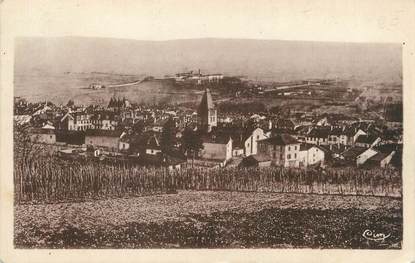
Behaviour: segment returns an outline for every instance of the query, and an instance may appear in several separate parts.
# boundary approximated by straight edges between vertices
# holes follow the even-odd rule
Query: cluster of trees
[[[55,107],[55,106],[52,102],[48,101],[37,102],[31,103],[33,102],[28,102],[25,98],[15,97],[14,100],[14,115],[30,115],[34,113],[37,110],[44,106]]]
[[[163,152],[167,152],[171,151],[174,147],[176,143],[176,128],[174,120],[170,117],[164,125],[163,124],[163,129],[160,138],[160,145]]]
[[[13,153],[14,157],[14,165],[25,165],[30,167],[35,160],[39,158],[40,154],[46,153],[44,145],[40,144],[33,144],[29,132],[30,124],[20,124],[14,123],[13,130],[13,143],[14,149]],[[28,171],[29,173],[32,171]]]
[[[192,161],[196,157],[198,153],[203,147],[201,136],[197,131],[195,131],[189,127],[186,127],[183,132],[182,136],[179,141],[176,136],[177,132],[174,120],[170,117],[163,126],[162,132],[160,136],[160,145],[162,152],[167,154],[172,153],[178,144],[180,145],[180,149],[183,154],[188,158],[192,158]]]
[[[384,118],[388,121],[402,122],[403,118],[403,104],[401,103],[388,103],[390,104],[386,104],[384,110]]]
[[[125,97],[121,98],[123,99],[118,98],[114,98],[112,97],[109,102],[108,107],[109,108],[119,108],[126,107],[127,103],[127,101]]]
[[[74,100],[70,99],[67,104],[66,106],[69,107],[73,107],[75,105]]]
[[[201,137],[199,133],[194,131],[190,128],[186,128],[183,133],[182,135],[182,139],[181,148],[183,152],[187,158],[191,157],[192,159],[192,164],[193,166],[193,161],[194,159],[197,155],[200,150],[203,149],[203,146]]]

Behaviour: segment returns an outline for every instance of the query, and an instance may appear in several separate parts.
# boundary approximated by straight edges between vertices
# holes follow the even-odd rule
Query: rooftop
[[[106,130],[95,129],[91,130],[87,130],[85,133],[86,136],[94,136],[111,137],[116,137],[120,138],[123,132],[124,131],[116,130]]]
[[[152,149],[160,149],[160,145],[159,141],[155,135],[154,135],[150,137],[147,142],[147,147],[151,148]]]
[[[198,114],[201,115],[206,114],[208,110],[214,109],[214,105],[211,94],[209,89],[206,89],[204,94],[203,95],[201,102],[198,109]]]
[[[29,130],[29,133],[34,134],[53,134],[55,133],[53,129],[49,129],[37,128],[33,128]]]
[[[324,129],[322,128],[315,128],[311,130],[308,134],[308,136],[312,137],[321,138],[327,138],[329,134],[330,130],[325,128]]]
[[[353,147],[352,147],[343,152],[343,156],[346,158],[355,158],[367,150],[366,148],[362,147],[355,146]]]
[[[356,138],[356,143],[362,143],[371,144],[376,141],[379,137],[378,136],[370,135],[359,135],[357,139]]]
[[[313,144],[305,143],[301,143],[300,146],[300,151],[305,151],[310,149],[314,147],[318,148],[322,150],[323,151],[325,151],[325,149],[321,149],[322,148],[320,146]]]
[[[378,152],[378,153],[371,157],[369,160],[377,162],[380,162],[388,156],[389,156],[389,154]]]
[[[261,140],[259,141],[261,142],[265,142],[274,145],[284,145],[297,144],[300,142],[295,139],[295,138],[288,134],[278,134],[272,137]]]
[[[202,136],[202,141],[208,143],[225,144],[227,144],[231,138],[232,137],[227,134],[213,133],[209,133],[209,134]]]

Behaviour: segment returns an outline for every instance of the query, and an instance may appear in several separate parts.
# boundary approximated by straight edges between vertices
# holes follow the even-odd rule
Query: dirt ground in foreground
[[[181,191],[177,194],[161,195],[143,197],[102,200],[78,203],[43,204],[35,205],[16,205],[15,210],[15,247],[79,248],[98,247],[108,248],[213,247],[219,248],[252,247],[305,247],[328,248],[399,248],[402,235],[402,202],[398,199],[379,197],[299,194],[216,192]],[[393,234],[386,243],[370,241],[362,237],[362,232],[367,229]]]

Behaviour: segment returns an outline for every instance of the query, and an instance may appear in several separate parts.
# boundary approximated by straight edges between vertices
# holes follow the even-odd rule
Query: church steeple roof
[[[205,114],[210,110],[215,108],[210,91],[208,88],[205,91],[198,109],[198,114],[201,115]]]

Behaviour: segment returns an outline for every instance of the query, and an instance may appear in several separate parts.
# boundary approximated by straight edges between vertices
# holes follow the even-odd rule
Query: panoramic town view
[[[58,38],[46,40],[28,38],[17,42],[14,88],[14,245],[18,248],[329,248],[400,249],[402,245],[402,167],[403,129],[401,48],[399,44],[354,44],[313,42],[206,39],[134,44],[132,40],[115,40],[118,44],[102,44],[109,39]]]

